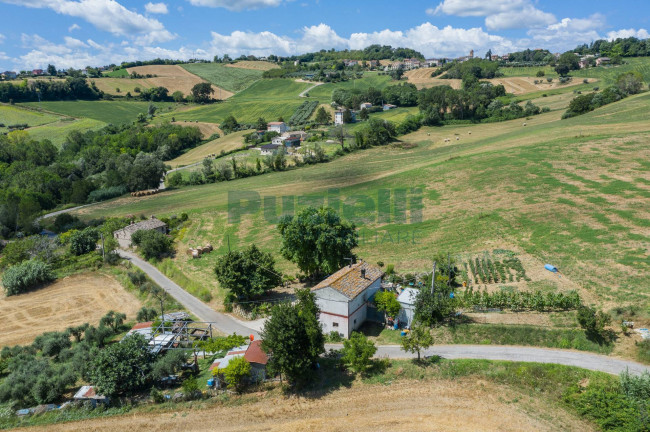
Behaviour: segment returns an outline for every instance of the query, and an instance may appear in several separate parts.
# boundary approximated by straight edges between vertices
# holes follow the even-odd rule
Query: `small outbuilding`
[[[418,293],[417,289],[407,287],[400,294],[397,299],[401,306],[400,312],[398,316],[399,322],[403,324],[407,327],[411,326],[414,318],[415,312],[415,304]]]
[[[109,400],[106,396],[100,395],[96,393],[96,386],[82,386],[75,394],[73,397],[74,400],[79,401],[90,401],[93,407],[100,403],[104,404],[108,404]]]

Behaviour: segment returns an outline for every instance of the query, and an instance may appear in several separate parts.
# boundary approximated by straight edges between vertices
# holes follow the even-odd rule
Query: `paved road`
[[[638,363],[590,353],[575,351],[529,347],[509,346],[462,345],[437,345],[423,352],[427,356],[437,355],[447,359],[459,359],[463,358],[474,359],[499,360],[525,362],[551,363],[577,367],[614,374],[619,374],[627,369],[634,374],[640,374],[645,371],[650,373],[650,367]],[[400,358],[410,358],[417,356],[414,354],[406,353],[398,346],[378,346],[377,357]]]
[[[638,363],[590,353],[576,351],[513,346],[463,345],[437,345],[424,351],[422,355],[429,356],[437,355],[449,359],[462,359],[460,358],[530,362],[551,363],[577,367],[614,374],[618,374],[628,369],[631,373],[640,374],[645,371],[650,372],[650,367]],[[240,321],[230,316],[215,311],[200,300],[188,293],[165,276],[153,266],[129,251],[119,250],[120,255],[142,270],[157,284],[161,287],[193,314],[203,321],[214,322],[217,329],[226,334],[237,333],[241,335],[253,334],[258,339],[263,320],[248,322]],[[404,352],[399,346],[389,345],[378,346],[376,357],[401,358],[411,358],[417,355]],[[337,344],[326,344],[327,349],[340,349],[343,345]]]
[[[152,280],[193,314],[203,321],[215,323],[215,327],[220,331],[226,334],[236,333],[242,335],[254,334],[255,338],[259,338],[259,332],[244,325],[244,323],[224,314],[217,312],[197,298],[187,292],[164,275],[157,269],[131,252],[120,249],[119,254],[146,273]]]
[[[66,213],[75,211],[79,209],[87,207],[96,204],[94,203],[92,204],[87,204],[62,210],[57,211],[46,214],[39,217],[35,219],[35,223],[37,224],[39,220],[58,216],[58,215]]]

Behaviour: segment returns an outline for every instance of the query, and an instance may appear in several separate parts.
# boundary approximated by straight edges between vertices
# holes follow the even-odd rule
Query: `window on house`
[[[355,325],[357,321],[357,320],[355,318],[354,323]]]
[[[333,327],[338,327],[339,325],[339,323],[335,322],[333,323]]]

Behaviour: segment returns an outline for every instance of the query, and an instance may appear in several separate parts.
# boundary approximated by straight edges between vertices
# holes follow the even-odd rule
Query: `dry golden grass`
[[[114,278],[96,273],[89,273],[67,277],[39,290],[21,295],[0,298],[0,308],[4,322],[3,330],[0,334],[0,346],[6,346],[31,343],[36,336],[48,331],[64,331],[67,327],[80,325],[87,322],[96,325],[100,318],[111,309],[126,314],[128,318],[133,318],[141,306],[137,298],[124,290]]]
[[[233,64],[228,64],[225,66],[229,67],[264,71],[279,68],[279,66],[275,64],[269,62],[263,61],[239,61]]]
[[[505,88],[507,93],[518,95],[544,90],[551,90],[579,85],[583,84],[582,80],[574,80],[566,84],[562,84],[556,79],[551,83],[547,83],[544,78],[522,77],[506,77],[486,80],[496,85],[502,84]],[[431,73],[437,68],[421,68],[405,72],[405,75],[410,83],[415,84],[418,89],[432,87],[442,85],[448,85],[455,89],[461,88],[461,79],[443,79],[439,77],[431,77]],[[598,81],[593,79],[589,79],[590,84]],[[537,85],[533,81],[541,81]]]
[[[259,393],[253,402],[227,407],[216,405],[200,410],[189,408],[151,413],[134,413],[119,417],[105,418],[47,426],[43,428],[33,427],[28,430],[67,431],[172,431],[316,431],[320,432],[335,431],[455,431],[592,431],[593,426],[540,397],[533,398],[515,389],[474,378],[465,378],[460,380],[410,381],[395,382],[390,386],[353,384],[352,388],[337,390],[320,398],[284,397]]]
[[[225,135],[221,129],[220,129],[218,124],[214,123],[201,122],[193,121],[178,121],[174,122],[170,122],[175,125],[194,127],[198,127],[201,132],[204,139],[208,138],[217,132],[221,136]]]
[[[193,163],[200,162],[210,154],[214,154],[219,155],[221,151],[227,152],[243,147],[243,136],[251,131],[240,131],[225,136],[220,132],[221,137],[195,148],[173,160],[166,162],[174,168],[181,166],[189,165]],[[200,127],[201,123],[197,124],[192,123],[187,125],[196,125]],[[176,122],[179,124],[183,125],[183,122]]]
[[[141,75],[151,74],[152,75],[158,75],[154,78],[148,78],[143,80],[151,87],[156,87],[161,86],[167,88],[170,94],[180,90],[184,95],[190,95],[193,85],[207,81],[189,72],[180,66],[176,65],[151,65],[149,66],[140,66],[126,69],[130,74],[135,72]],[[221,94],[221,99],[228,99],[234,94],[225,90],[213,85],[216,95]]]

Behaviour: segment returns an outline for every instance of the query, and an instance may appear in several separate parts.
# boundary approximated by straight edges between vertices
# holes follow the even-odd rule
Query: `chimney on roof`
[[[365,279],[366,275],[366,270],[362,268],[361,271],[361,278]]]
[[[151,215],[151,220],[154,220],[155,218],[155,216],[153,215]]]

